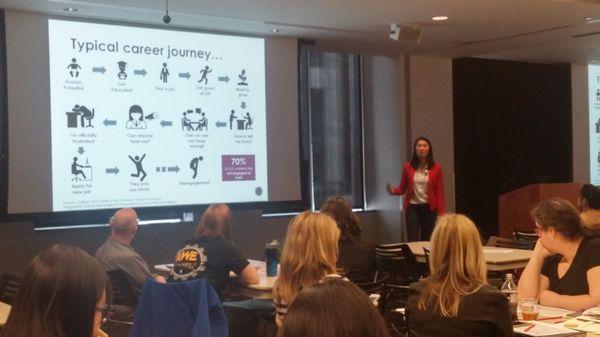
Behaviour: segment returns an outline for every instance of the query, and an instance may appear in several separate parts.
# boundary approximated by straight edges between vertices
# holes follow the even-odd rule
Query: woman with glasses
[[[429,337],[437,336],[474,337],[514,337],[510,311],[507,298],[495,288],[487,285],[485,260],[479,232],[473,222],[464,215],[456,214],[448,214],[441,217],[437,223],[431,239],[430,268],[431,276],[417,283],[411,285],[409,298],[406,307],[406,313],[408,329],[408,336]]]
[[[541,305],[559,307],[575,311],[584,310],[600,304],[600,239],[583,237],[580,226],[581,220],[575,207],[566,200],[558,198],[551,198],[541,202],[531,212],[539,239],[534,249],[532,256],[525,269],[518,284],[518,292],[519,298],[538,298]]]
[[[106,320],[109,312],[106,298],[107,276],[95,259],[80,249],[64,245],[54,245],[36,256],[30,264],[24,276],[23,281],[15,298],[7,321],[0,334],[3,337],[102,337],[107,336],[100,328],[102,322]]]

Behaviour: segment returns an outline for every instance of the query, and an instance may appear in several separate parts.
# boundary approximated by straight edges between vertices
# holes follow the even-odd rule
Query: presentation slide
[[[48,23],[49,43],[52,211],[89,210],[122,207],[144,207],[216,203],[268,201],[267,140],[265,78],[265,41],[261,38],[230,36],[57,20],[50,19]]]
[[[589,113],[589,119],[590,159],[590,180],[593,185],[600,185],[600,66],[590,65],[588,67]]]

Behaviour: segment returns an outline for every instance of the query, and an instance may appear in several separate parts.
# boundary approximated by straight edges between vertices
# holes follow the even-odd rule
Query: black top
[[[376,269],[376,260],[374,244],[353,236],[348,236],[339,241],[339,254],[337,262],[338,267],[342,268],[343,272],[349,275],[358,275],[367,277],[372,276]]]
[[[510,311],[507,298],[495,288],[485,285],[473,294],[465,296],[461,301],[457,317],[442,317],[432,303],[428,305],[426,311],[418,309],[418,301],[427,279],[410,285],[410,293],[406,308],[406,312],[408,328],[408,336],[421,337],[437,336],[452,337],[466,336],[471,337],[497,337],[514,336]]]
[[[231,270],[238,275],[250,263],[231,242],[222,238],[203,237],[186,241],[183,248],[178,251],[175,257],[174,266],[171,275],[171,279],[177,281],[183,281],[198,278],[205,278],[213,287],[220,296],[230,278],[229,274]]]
[[[541,273],[549,279],[549,290],[562,295],[572,295],[570,296],[589,294],[589,287],[587,277],[587,271],[592,268],[600,265],[600,238],[590,238],[584,237],[581,242],[578,248],[575,256],[568,269],[561,279],[558,275],[558,265],[562,257],[561,255],[557,254],[546,257],[543,264]]]

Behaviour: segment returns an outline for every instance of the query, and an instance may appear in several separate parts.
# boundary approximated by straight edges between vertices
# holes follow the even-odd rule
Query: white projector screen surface
[[[588,67],[588,87],[589,92],[588,96],[589,102],[589,128],[590,150],[590,182],[595,185],[600,185],[600,66],[590,65]]]
[[[203,204],[214,202],[251,202],[268,200],[265,82],[265,39],[53,20],[48,20],[51,117],[52,180],[53,211],[88,210],[128,206],[133,207]]]

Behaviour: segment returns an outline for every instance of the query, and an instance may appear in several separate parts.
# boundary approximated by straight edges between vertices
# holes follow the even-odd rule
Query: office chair
[[[3,302],[7,304],[11,304],[15,296],[18,291],[22,281],[20,277],[7,273],[0,276],[0,302]]]
[[[493,247],[507,248],[520,249],[529,250],[533,250],[535,245],[535,241],[530,241],[516,240],[505,238],[495,236],[491,236],[488,240],[486,246]]]
[[[520,241],[537,242],[538,238],[538,235],[534,232],[528,232],[515,230],[513,233],[513,236],[515,240]]]

